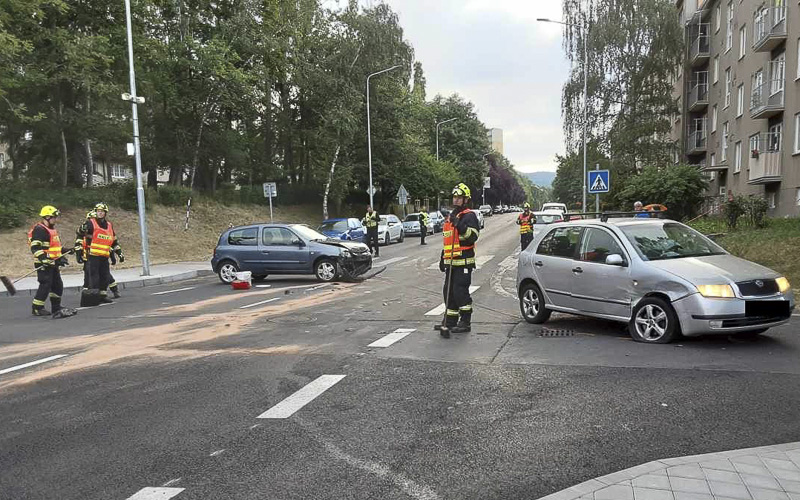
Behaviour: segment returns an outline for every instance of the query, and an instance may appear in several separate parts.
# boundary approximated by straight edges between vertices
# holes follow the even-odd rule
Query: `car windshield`
[[[536,224],[549,224],[563,221],[563,217],[556,215],[552,215],[538,214],[534,217],[536,217]]]
[[[388,224],[388,216],[380,216],[380,224],[384,225]]]
[[[415,222],[419,220],[419,215],[415,214],[411,214],[413,215],[408,215],[405,219],[406,222]]]
[[[621,227],[622,231],[634,246],[641,257],[646,260],[658,260],[726,254],[724,250],[712,241],[698,232],[686,226],[676,223],[666,223],[664,224],[635,224]]]
[[[324,240],[328,238],[319,232],[307,226],[303,225],[294,225],[290,227],[294,232],[301,236],[301,237],[310,241],[320,240]]]
[[[318,229],[320,231],[325,231],[346,232],[348,229],[347,221],[343,220],[337,221],[326,221],[321,224]]]

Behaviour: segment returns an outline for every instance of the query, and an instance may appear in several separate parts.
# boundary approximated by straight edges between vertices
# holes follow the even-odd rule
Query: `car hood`
[[[330,238],[338,239],[342,237],[344,233],[339,231],[331,230],[322,230],[318,232],[320,232],[324,235]]]
[[[365,244],[356,242],[340,240],[341,239],[329,239],[325,240],[319,240],[315,242],[325,245],[338,247],[346,249],[358,253],[362,251],[368,251],[368,248]]]
[[[684,279],[696,285],[705,284],[720,284],[721,280],[735,283],[748,280],[778,278],[779,274],[766,267],[731,255],[726,254],[701,257],[695,257],[649,261],[649,265],[667,272]]]

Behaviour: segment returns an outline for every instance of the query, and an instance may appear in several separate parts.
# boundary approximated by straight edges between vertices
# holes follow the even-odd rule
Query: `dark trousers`
[[[427,235],[427,227],[423,224],[421,224],[421,244],[425,244],[425,239]]]
[[[470,295],[469,289],[471,285],[471,279],[472,269],[460,266],[455,266],[446,268],[445,282],[443,288],[443,293],[446,309],[445,326],[452,327],[459,323],[465,325],[470,325],[472,313],[472,299]]]
[[[54,266],[41,266],[37,272],[37,278],[39,285],[33,301],[33,306],[38,309],[43,308],[49,295],[53,311],[54,312],[61,309],[61,299],[63,292],[63,282],[58,267]]]
[[[89,274],[90,278],[89,282],[90,284],[89,288],[93,290],[99,290],[101,295],[106,293],[108,286],[113,282],[110,272],[109,257],[95,256],[90,255],[88,259]]]
[[[521,250],[524,251],[532,241],[533,239],[533,233],[524,233],[526,234],[521,234]]]
[[[367,244],[371,252],[374,252],[375,256],[379,256],[378,228],[376,227],[373,229],[371,228],[367,230]]]

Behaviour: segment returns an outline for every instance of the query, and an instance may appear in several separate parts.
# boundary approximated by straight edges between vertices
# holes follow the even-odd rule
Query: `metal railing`
[[[690,129],[687,135],[687,153],[691,154],[704,151],[706,150],[707,136],[704,124],[701,128]]]
[[[708,105],[708,82],[699,82],[694,85],[690,91],[689,96],[689,105],[690,109],[694,109],[699,105]]]
[[[693,41],[691,46],[690,53],[690,60],[693,61],[697,60],[699,58],[705,58],[710,56],[710,44],[709,35],[699,34]]]
[[[770,37],[775,37],[779,38],[787,36],[787,29],[786,16],[787,10],[785,5],[779,6],[764,7],[758,10],[754,14],[754,34],[753,47],[757,49]]]
[[[751,115],[755,116],[769,110],[779,111],[784,109],[785,103],[785,93],[783,87],[783,82],[780,80],[773,80],[764,82],[760,85],[752,89],[751,96],[751,102],[750,109]]]

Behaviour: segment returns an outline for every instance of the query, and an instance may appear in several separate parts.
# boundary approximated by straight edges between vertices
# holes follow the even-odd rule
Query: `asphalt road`
[[[441,275],[436,267],[442,236],[431,236],[426,247],[413,238],[380,250],[387,271],[365,282],[321,286],[311,278],[267,278],[263,287],[236,293],[212,277],[129,291],[113,305],[82,311],[77,317],[58,321],[29,317],[30,297],[0,298],[0,499],[124,499],[133,498],[220,499],[496,499],[537,498],[585,480],[655,459],[800,440],[800,317],[752,342],[723,338],[686,339],[672,345],[654,346],[633,343],[618,324],[556,315],[543,327],[521,323],[514,291],[518,238],[512,215],[489,217],[479,245],[481,268],[474,275],[476,309],[473,333],[444,340],[430,328],[440,317],[426,315],[441,303]],[[9,368],[56,356],[63,357],[3,374]],[[399,330],[387,348],[369,345]],[[321,383],[323,390],[298,403],[296,398]]]

